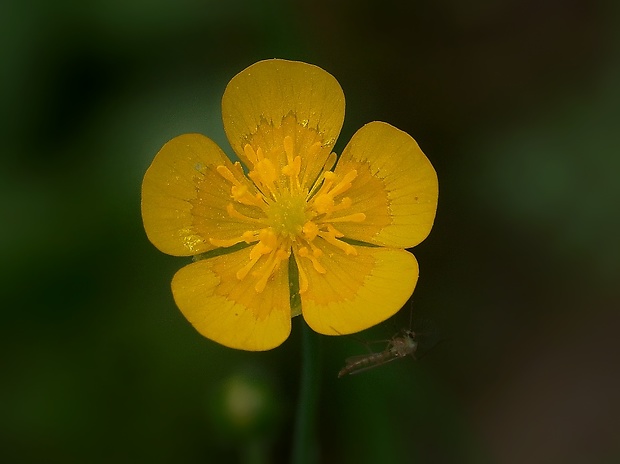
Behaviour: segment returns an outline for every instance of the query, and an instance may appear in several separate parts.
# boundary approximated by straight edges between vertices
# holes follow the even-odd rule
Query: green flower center
[[[276,234],[282,236],[287,236],[292,238],[300,234],[304,225],[308,220],[308,216],[306,213],[306,201],[304,196],[300,195],[296,195],[283,191],[278,199],[270,204],[265,210],[267,218],[267,222]]]

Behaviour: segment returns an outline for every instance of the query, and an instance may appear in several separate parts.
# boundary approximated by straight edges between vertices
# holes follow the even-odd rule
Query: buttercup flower
[[[269,59],[254,64],[234,77],[226,88],[222,102],[224,129],[232,148],[242,162],[232,163],[213,141],[199,134],[180,135],[164,145],[146,172],[142,187],[142,216],[149,240],[164,253],[177,256],[195,256],[195,261],[180,269],[171,281],[174,300],[187,319],[204,336],[226,346],[246,350],[268,350],[281,344],[290,334],[292,317],[301,314],[310,327],[321,334],[336,335],[353,333],[378,324],[396,313],[412,294],[418,278],[418,262],[405,248],[413,247],[426,238],[434,221],[438,196],[436,172],[411,136],[383,122],[371,122],[357,131],[338,159],[332,150],[344,121],[344,94],[336,79],[320,68],[306,63]]]

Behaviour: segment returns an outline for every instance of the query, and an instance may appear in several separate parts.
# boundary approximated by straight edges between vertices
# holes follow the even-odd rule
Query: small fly
[[[418,347],[418,343],[416,339],[416,334],[411,330],[404,329],[392,337],[383,351],[351,357],[346,360],[345,365],[340,371],[338,375],[339,378],[349,374],[354,374],[383,365],[387,363],[411,355],[415,360],[415,353]]]

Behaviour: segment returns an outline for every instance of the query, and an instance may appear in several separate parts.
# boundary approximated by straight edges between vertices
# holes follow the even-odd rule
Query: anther
[[[284,137],[283,142],[284,149],[287,156],[288,165],[289,164],[291,164],[294,157],[294,146],[292,138],[288,135]]]
[[[233,174],[228,167],[227,167],[223,165],[217,165],[216,170],[221,176],[232,184],[236,186],[240,186],[240,182],[235,178]]]
[[[258,161],[257,155],[252,146],[248,144],[247,143],[244,147],[244,154],[248,160],[249,160],[252,165],[255,165]]]
[[[354,213],[349,215],[340,217],[331,218],[328,220],[332,223],[341,222],[363,222],[366,218],[366,214],[362,213]]]
[[[351,183],[357,176],[357,170],[352,170],[347,172],[340,182],[336,185],[330,193],[335,197],[340,194],[343,193],[351,187]]]
[[[312,221],[308,221],[303,225],[302,230],[303,235],[306,240],[311,241],[316,237],[319,231],[319,227],[313,222]]]
[[[226,207],[227,212],[230,217],[243,220],[245,222],[257,223],[261,223],[264,222],[258,219],[247,216],[237,211],[232,203],[228,203]]]

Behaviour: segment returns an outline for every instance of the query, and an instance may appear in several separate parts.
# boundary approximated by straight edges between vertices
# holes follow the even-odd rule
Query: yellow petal
[[[222,108],[224,127],[232,147],[241,160],[250,168],[253,164],[246,154],[245,147],[248,143],[255,150],[261,148],[266,156],[282,163],[284,152],[284,136],[290,136],[293,142],[293,151],[302,157],[301,178],[305,178],[307,183],[314,181],[340,133],[344,118],[344,95],[340,86],[333,76],[316,66],[300,62],[273,59],[258,62],[236,75],[227,86],[222,101]],[[308,154],[312,155],[313,160],[304,159]],[[308,173],[305,166],[311,164]],[[317,152],[316,147],[322,148]]]
[[[238,164],[236,168],[217,145],[208,138],[198,134],[187,134],[175,138],[164,145],[153,160],[145,175],[142,186],[142,214],[145,230],[151,242],[162,251],[171,255],[184,256],[196,255],[215,248],[208,239],[230,240],[240,236],[249,229],[256,228],[254,224],[230,215],[226,208],[231,201],[231,190],[232,184],[217,172],[217,166],[226,166],[236,179],[252,191],[253,187],[244,177]],[[242,205],[237,208],[247,217],[260,217],[261,213],[258,208]]]
[[[326,272],[320,274],[307,259],[296,258],[301,275],[305,274],[309,287],[301,295],[303,317],[311,328],[317,332],[328,335],[348,334],[364,330],[385,320],[402,308],[413,292],[418,278],[418,266],[415,257],[409,252],[403,250],[355,246],[356,255],[346,255],[325,245],[320,261]]]
[[[291,315],[288,279],[288,265],[281,266],[272,276],[264,290],[258,294],[254,288],[256,279],[245,278],[240,281],[236,275],[237,270],[249,261],[250,247],[236,252],[195,262],[179,270],[173,278],[172,287],[175,302],[189,322],[204,336],[227,347],[252,351],[268,350],[277,347],[289,336],[291,328]]]
[[[346,191],[346,196],[351,198],[352,202],[346,213],[363,212],[367,218],[361,222],[343,222],[338,224],[338,230],[348,238],[385,246],[404,248],[415,246],[426,238],[432,227],[436,212],[438,197],[438,182],[435,170],[414,139],[406,133],[386,123],[380,122],[372,122],[359,129],[345,148],[334,171],[341,176],[352,170],[357,170],[357,176],[350,189]]]

